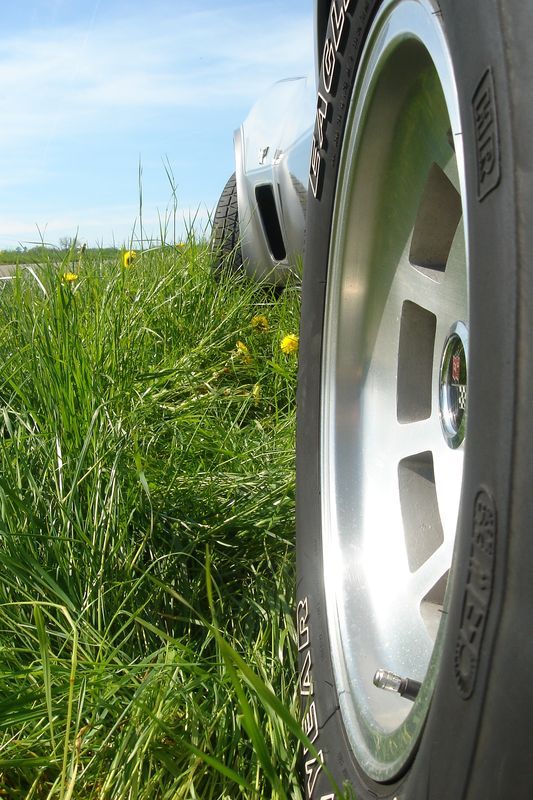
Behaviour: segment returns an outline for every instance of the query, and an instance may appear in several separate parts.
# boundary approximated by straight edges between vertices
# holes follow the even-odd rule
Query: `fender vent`
[[[286,252],[275,202],[273,190],[270,184],[257,186],[255,190],[256,199],[263,227],[270,251],[274,259],[278,261],[283,261],[286,257]]]

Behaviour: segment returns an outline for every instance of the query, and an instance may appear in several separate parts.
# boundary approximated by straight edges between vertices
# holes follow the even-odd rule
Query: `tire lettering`
[[[323,159],[321,153],[327,149],[326,135],[327,121],[329,109],[329,105],[327,101],[319,91],[318,95],[314,134],[312,144],[311,162],[310,171],[310,181],[314,196],[317,197],[321,186],[321,180],[323,168]]]
[[[454,661],[456,682],[460,695],[467,700],[474,692],[482,643],[488,615],[494,577],[496,549],[496,509],[492,498],[485,490],[481,490],[476,497],[474,508],[474,525],[467,578],[463,601],[460,628],[456,644]]]
[[[318,758],[313,758],[305,762],[305,773],[307,778],[306,783],[307,797],[312,799],[312,794],[319,774],[322,768],[323,762],[323,755],[322,751],[318,751]]]
[[[308,622],[308,618],[309,614],[308,609],[308,600],[307,597],[298,603],[297,612],[297,623],[298,645],[298,652],[309,646],[310,638]]]
[[[300,652],[308,648],[306,653],[302,655],[303,661],[298,680],[301,700],[302,718],[302,729],[312,744],[318,740],[320,731],[316,702],[314,698],[314,687],[312,675],[312,661],[310,645],[309,608],[308,597],[306,596],[298,602],[296,613],[298,640],[298,648]],[[304,765],[305,777],[306,800],[313,800],[313,794],[319,774],[325,764],[322,749],[317,752],[318,758],[313,757],[306,760]],[[320,800],[335,800],[335,793],[321,794]],[[304,757],[308,755],[310,748],[304,748]]]
[[[323,47],[321,66],[321,75],[326,95],[334,96],[336,92],[336,76],[339,64],[339,56],[344,46],[345,33],[348,20],[347,13],[354,0],[335,0],[331,3],[328,28],[329,34]],[[319,91],[311,153],[310,176],[310,184],[314,197],[319,199],[322,191],[322,175],[324,167],[324,159],[327,146],[326,132],[328,124],[329,102]]]
[[[477,88],[472,100],[477,154],[477,165],[478,183],[477,192],[478,200],[483,200],[491,191],[497,187],[500,181],[500,164],[499,141],[493,76],[490,67],[485,73]]]
[[[318,146],[315,140],[313,140],[312,145],[310,173],[310,185],[315,198],[319,197],[319,188],[321,191],[321,177],[323,170],[323,165],[322,160]]]
[[[323,53],[322,64],[322,70],[324,83],[324,87],[327,93],[331,93],[336,64],[337,63],[335,45],[329,38],[325,44]]]
[[[327,101],[320,92],[318,94],[316,119],[315,122],[315,131],[317,139],[317,145],[320,150],[326,149],[327,144],[325,135],[326,131],[329,106]]]
[[[316,702],[313,700],[302,721],[302,726],[305,733],[311,742],[314,743],[318,737],[319,732],[316,708]],[[308,753],[308,748],[304,748],[304,754]]]
[[[348,8],[350,0],[344,0],[338,9],[336,4],[332,3],[330,11],[330,20],[335,50],[338,51],[340,47],[341,40],[344,29],[346,17],[346,11]]]
[[[309,649],[305,656],[303,665],[300,674],[299,683],[300,681],[300,696],[308,696],[313,695],[312,664],[311,653]]]

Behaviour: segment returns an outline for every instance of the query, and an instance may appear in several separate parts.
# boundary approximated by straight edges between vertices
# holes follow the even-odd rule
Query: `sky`
[[[142,216],[145,235],[157,236],[161,222],[172,219],[175,195],[178,238],[194,218],[197,231],[206,225],[228,177],[234,172],[233,131],[242,123],[255,99],[277,79],[313,74],[313,0],[72,0],[0,0],[0,251],[43,241],[56,246],[60,239],[75,237],[92,245],[129,244],[139,233],[140,182],[142,186]]]

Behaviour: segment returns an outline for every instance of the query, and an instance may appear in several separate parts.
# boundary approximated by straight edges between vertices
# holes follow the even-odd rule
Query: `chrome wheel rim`
[[[350,105],[341,158],[333,218],[326,298],[321,381],[321,481],[324,576],[331,651],[339,704],[348,738],[360,765],[377,782],[396,778],[410,759],[425,719],[438,671],[445,626],[446,597],[460,501],[467,415],[468,285],[464,168],[459,111],[452,62],[438,10],[430,0],[387,0],[380,7],[367,39]],[[381,668],[422,683],[415,703],[372,686],[373,674]]]

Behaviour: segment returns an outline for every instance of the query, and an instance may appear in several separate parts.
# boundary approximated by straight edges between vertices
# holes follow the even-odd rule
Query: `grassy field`
[[[294,449],[296,354],[280,350],[282,337],[298,330],[299,293],[289,288],[279,297],[241,280],[212,281],[207,247],[190,242],[182,249],[164,248],[136,258],[129,268],[92,252],[73,267],[71,258],[41,270],[38,283],[27,274],[0,286],[0,798],[147,798],[298,798],[296,662],[293,620],[294,544]]]
[[[31,265],[56,264],[62,259],[69,255],[68,251],[56,249],[49,247],[36,245],[25,249],[20,248],[17,250],[4,250],[0,251],[0,265]],[[89,249],[86,254],[88,258],[92,259],[109,258],[118,258],[120,251],[115,248],[106,248],[104,249]],[[76,257],[73,252],[71,261]]]

